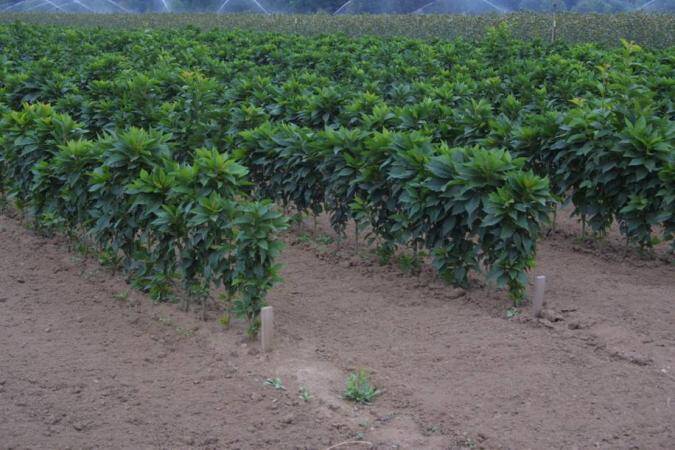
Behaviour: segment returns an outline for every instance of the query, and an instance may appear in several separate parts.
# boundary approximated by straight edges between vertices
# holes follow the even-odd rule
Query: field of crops
[[[675,387],[672,302],[675,237],[675,53],[670,16],[564,16],[553,43],[543,16],[506,16],[507,24],[488,29],[497,17],[121,16],[36,15],[0,17],[0,329],[0,437],[9,447],[232,448],[670,448],[673,441],[671,393]],[[261,307],[274,305],[274,351],[261,353],[250,337],[259,332]],[[525,309],[533,275],[546,275],[546,309],[535,318]],[[180,302],[194,313],[185,315],[172,304]],[[216,310],[221,320],[202,321]],[[540,19],[541,28],[523,25]]]
[[[490,28],[507,23],[515,37],[522,39],[539,39],[549,42],[553,39],[571,43],[592,42],[608,46],[617,46],[622,38],[630,40],[650,48],[664,48],[675,44],[675,16],[671,14],[556,14],[515,13],[504,15],[345,15],[340,16],[322,15],[201,14],[145,14],[141,15],[123,14],[89,15],[85,14],[3,13],[0,17],[0,23],[11,23],[18,21],[40,24],[113,28],[171,28],[194,26],[204,29],[229,29],[258,30],[314,36],[335,33],[356,37],[364,36],[407,37],[430,40],[463,38],[469,40],[482,39]]]
[[[12,24],[0,27],[0,91],[2,102],[0,173],[1,193],[26,211],[40,229],[60,229],[74,237],[91,239],[105,262],[125,269],[136,285],[161,300],[181,289],[187,301],[206,301],[213,286],[222,286],[235,301],[232,311],[250,320],[252,334],[267,291],[277,278],[274,260],[280,248],[277,236],[287,225],[277,208],[284,207],[306,215],[328,214],[339,237],[352,221],[372,239],[383,262],[401,248],[430,255],[441,278],[456,285],[468,285],[471,274],[484,274],[508,290],[515,303],[525,296],[527,270],[533,268],[537,239],[550,220],[556,203],[569,203],[591,233],[603,236],[616,220],[628,244],[646,248],[672,239],[675,231],[675,186],[673,49],[651,50],[626,41],[609,51],[590,44],[548,44],[516,40],[505,27],[490,30],[478,46],[462,41],[428,43],[402,38],[324,36],[319,38],[200,29],[116,31]]]

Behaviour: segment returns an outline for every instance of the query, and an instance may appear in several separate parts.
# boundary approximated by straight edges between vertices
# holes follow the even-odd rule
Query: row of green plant
[[[660,240],[672,240],[673,223],[672,206],[673,122],[672,51],[653,52],[625,41],[619,49],[609,51],[587,46],[553,46],[517,41],[504,29],[493,30],[478,46],[457,42],[429,45],[409,40],[353,39],[331,36],[311,40],[264,34],[182,31],[179,39],[162,32],[111,33],[104,31],[33,29],[18,25],[8,28],[2,38],[9,52],[2,77],[7,105],[16,109],[24,101],[46,101],[86,124],[92,138],[101,133],[134,125],[157,128],[173,135],[178,160],[189,158],[189,149],[207,145],[235,151],[239,144],[239,133],[266,123],[290,123],[320,131],[327,127],[368,130],[419,131],[438,144],[504,149],[527,159],[527,167],[551,180],[551,188],[565,202],[572,202],[576,214],[600,236],[617,220],[628,241],[646,248]],[[47,61],[39,56],[43,54],[55,55]]]
[[[174,157],[168,135],[136,128],[104,135],[95,141],[85,139],[85,128],[66,115],[57,113],[48,105],[36,104],[5,113],[0,121],[0,184],[3,196],[10,198],[43,230],[62,230],[73,239],[82,239],[94,243],[103,262],[123,267],[135,284],[160,301],[179,293],[184,298],[186,309],[191,301],[201,302],[203,315],[214,288],[222,287],[233,302],[232,309],[236,314],[249,320],[251,333],[256,334],[259,310],[264,306],[266,292],[277,280],[276,258],[282,244],[275,238],[286,226],[286,221],[271,202],[251,200],[247,178],[248,170],[230,155],[212,149],[198,149],[185,161],[179,162]]]
[[[616,221],[627,242],[646,250],[661,242],[671,242],[671,248],[675,249],[675,127],[672,121],[654,114],[649,104],[640,111],[628,111],[609,101],[597,99],[584,102],[564,115],[546,114],[531,116],[515,126],[502,120],[487,139],[499,142],[505,138],[504,145],[515,155],[522,155],[529,159],[529,166],[541,173],[547,174],[558,197],[573,205],[573,213],[582,219],[583,234],[589,227],[595,235],[604,236]]]
[[[488,30],[501,24],[508,24],[519,39],[537,39],[547,40],[556,39],[571,43],[592,42],[607,46],[615,46],[621,38],[630,39],[640,44],[656,48],[665,48],[673,45],[675,38],[673,34],[675,16],[671,14],[626,13],[622,14],[590,14],[562,13],[557,15],[525,12],[500,15],[431,15],[271,15],[249,14],[112,14],[98,15],[76,14],[14,13],[5,12],[0,17],[0,23],[11,23],[17,21],[43,25],[56,25],[64,27],[97,27],[121,29],[174,29],[191,26],[206,30],[215,29],[259,31],[264,30],[279,33],[313,36],[339,33],[354,37],[367,36],[396,37],[402,36],[419,39],[451,39],[462,38],[473,41],[482,39]]]
[[[214,150],[197,149],[189,164],[176,162],[170,153],[167,135],[133,128],[122,134],[112,133],[95,142],[80,139],[85,130],[66,115],[56,113],[47,105],[25,105],[22,111],[6,113],[0,125],[3,134],[2,171],[3,186],[21,208],[27,208],[39,227],[63,226],[68,233],[90,235],[109,259],[119,258],[138,283],[159,300],[173,293],[172,282],[179,277],[187,299],[198,297],[204,302],[212,285],[224,285],[227,292],[240,294],[234,310],[255,321],[267,289],[275,279],[272,261],[279,247],[268,237],[283,228],[283,222],[269,203],[243,203],[246,169],[236,161],[249,165],[257,195],[294,207],[300,212],[330,212],[334,228],[341,234],[350,219],[367,228],[377,237],[380,251],[392,254],[398,245],[428,248],[442,277],[456,284],[467,285],[470,272],[487,268],[498,285],[507,285],[514,301],[522,300],[527,282],[526,271],[533,266],[537,236],[550,211],[551,201],[547,181],[523,170],[524,160],[513,160],[508,152],[432,145],[429,138],[419,133],[372,133],[346,129],[318,132],[287,125],[267,125],[241,134],[241,144],[233,159]]]
[[[332,36],[310,39],[269,34],[187,30],[110,32],[105,30],[43,28],[14,25],[0,28],[0,43],[6,50],[0,71],[1,99],[14,110],[23,102],[46,101],[85,124],[90,138],[134,125],[170,134],[174,160],[190,164],[196,147],[219,148],[235,155],[251,169],[257,195],[295,206],[299,211],[330,213],[339,235],[351,218],[369,227],[389,253],[397,245],[429,248],[444,276],[461,283],[481,263],[495,268],[501,249],[495,248],[492,257],[480,246],[490,242],[488,214],[489,197],[529,170],[533,189],[547,176],[560,202],[573,202],[575,212],[600,235],[617,219],[628,240],[647,247],[660,240],[673,240],[673,139],[672,50],[646,50],[626,41],[618,49],[606,50],[590,45],[569,46],[517,41],[506,28],[494,29],[477,45],[460,41],[428,43],[406,39],[352,38]],[[431,180],[436,159],[451,154],[453,167],[445,172],[446,181],[468,185],[465,194],[454,188],[440,195]],[[464,175],[467,164],[487,159],[483,181]],[[531,248],[525,247],[509,270],[521,277]],[[392,168],[404,158],[413,166],[402,179]],[[529,246],[540,226],[539,211],[527,217],[537,224],[526,238]],[[448,209],[459,218],[456,225],[445,218]]]
[[[340,236],[351,219],[370,232],[378,241],[378,251],[391,255],[397,247],[426,248],[433,257],[434,266],[443,278],[457,285],[468,285],[470,273],[486,269],[499,286],[507,286],[514,301],[522,300],[527,283],[526,271],[533,267],[537,239],[543,225],[547,223],[553,202],[546,179],[524,170],[525,159],[513,159],[508,152],[488,150],[478,147],[449,147],[445,145],[432,145],[430,138],[418,132],[369,132],[358,129],[344,129],[316,131],[285,124],[267,125],[241,133],[237,154],[251,170],[251,176],[261,196],[272,198],[301,212],[315,214],[324,211],[330,213],[333,226]]]

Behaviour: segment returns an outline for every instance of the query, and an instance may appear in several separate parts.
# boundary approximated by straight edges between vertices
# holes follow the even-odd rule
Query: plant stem
[[[585,238],[586,236],[586,219],[585,215],[582,215],[581,222],[582,220],[582,238]]]
[[[354,223],[355,243],[355,249],[357,254],[358,254],[359,248],[359,228],[358,221],[355,221]]]

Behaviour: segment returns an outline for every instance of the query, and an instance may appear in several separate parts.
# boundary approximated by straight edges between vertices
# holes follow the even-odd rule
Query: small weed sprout
[[[316,238],[316,242],[322,245],[327,245],[331,244],[335,242],[334,238],[326,234],[322,234]]]
[[[378,260],[378,264],[382,266],[388,265],[391,261],[391,260],[395,253],[395,248],[391,245],[384,244],[378,246],[375,251]]]
[[[286,390],[286,388],[284,387],[280,378],[269,378],[263,383],[266,385],[272,386],[273,387],[277,390]]]
[[[182,326],[177,326],[176,328],[176,332],[180,335],[184,337],[190,337],[194,335],[195,330],[181,327]]]
[[[298,242],[306,244],[311,242],[312,238],[308,233],[300,233],[297,238]]]
[[[310,401],[312,397],[309,391],[306,387],[302,386],[299,390],[299,398],[305,402],[309,402]]]
[[[124,302],[128,301],[129,297],[129,292],[127,291],[122,291],[113,295],[113,298],[122,302]]]
[[[78,241],[75,246],[75,251],[80,255],[84,257],[88,257],[93,252],[90,246],[86,243],[82,241]]]
[[[161,316],[157,316],[155,319],[160,323],[163,325],[171,327],[175,326],[174,322],[173,321],[170,317]]]
[[[225,313],[218,319],[219,324],[224,328],[226,329],[229,328],[231,320],[231,318],[229,314]]]
[[[506,312],[506,317],[509,319],[511,319],[520,315],[521,311],[513,307],[510,307]]]
[[[246,333],[247,336],[251,339],[255,338],[256,337],[261,327],[261,322],[260,318],[255,318],[257,319],[252,320],[247,328]]]
[[[345,399],[363,404],[368,404],[377,396],[382,393],[372,385],[370,381],[367,372],[362,369],[357,372],[351,373],[348,378],[346,384],[346,388],[343,395]]]
[[[399,258],[398,262],[401,270],[406,273],[411,274],[419,274],[421,270],[422,260],[419,255],[402,254]]]

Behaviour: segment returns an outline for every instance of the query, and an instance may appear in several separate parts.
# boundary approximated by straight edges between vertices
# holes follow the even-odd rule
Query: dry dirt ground
[[[67,251],[63,239],[38,237],[14,219],[0,215],[0,448],[199,448],[246,449],[327,448],[346,441],[363,440],[338,447],[344,449],[544,448],[673,449],[675,440],[675,268],[667,262],[624,255],[614,242],[589,247],[569,236],[569,223],[541,243],[536,273],[547,274],[548,320],[530,320],[526,306],[519,316],[508,318],[505,294],[479,286],[466,292],[441,285],[426,269],[419,277],[405,274],[396,266],[381,267],[366,258],[347,256],[335,261],[322,245],[291,237],[282,259],[284,283],[275,288],[268,298],[275,309],[278,340],[272,354],[260,354],[258,344],[245,339],[241,322],[225,330],[214,320],[203,322],[171,305],[156,305],[94,262]],[[370,406],[357,406],[340,398],[348,373],[361,367],[369,370],[382,395]],[[286,388],[278,391],[263,382],[277,376]],[[313,396],[307,403],[297,396],[301,386]]]

